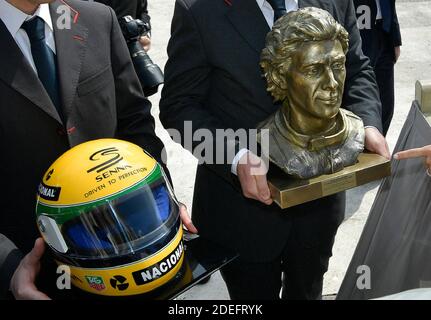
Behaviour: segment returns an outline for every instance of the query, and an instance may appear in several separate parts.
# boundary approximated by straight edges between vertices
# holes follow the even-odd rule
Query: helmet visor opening
[[[61,227],[61,232],[69,250],[68,253],[76,256],[93,258],[98,257],[109,257],[132,253],[145,247],[164,236],[175,222],[178,215],[178,206],[164,179],[160,179],[148,185],[143,185],[138,189],[86,211],[65,223]]]

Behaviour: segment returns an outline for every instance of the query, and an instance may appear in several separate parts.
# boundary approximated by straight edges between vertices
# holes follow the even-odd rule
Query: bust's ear
[[[274,99],[274,101],[282,101],[286,98],[286,94],[288,86],[288,82],[285,75],[284,74],[279,68],[271,68],[267,74],[266,77],[267,75],[268,88],[272,95]]]
[[[276,88],[282,91],[284,91],[287,89],[287,85],[286,76],[280,72],[280,69],[274,68],[272,68],[269,73],[268,75]]]
[[[266,89],[269,91],[276,101],[278,100],[282,101],[285,97],[285,92],[287,89],[287,81],[284,76],[282,70],[279,70],[279,68],[275,67],[272,63],[267,60],[269,59],[263,59],[261,62],[261,66],[264,71],[264,75],[266,79],[268,88]]]

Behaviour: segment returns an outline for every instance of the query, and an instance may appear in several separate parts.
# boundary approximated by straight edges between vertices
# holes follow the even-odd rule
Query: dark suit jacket
[[[71,147],[86,141],[100,138],[113,137],[130,141],[141,146],[160,161],[163,145],[154,132],[154,120],[150,113],[151,103],[144,97],[125,42],[112,9],[99,3],[71,0],[67,2],[72,7],[73,21],[71,29],[58,30],[56,22],[58,15],[55,10],[62,2],[56,1],[50,5],[54,29],[62,102],[62,108],[67,120],[63,123],[42,85],[2,21],[0,21],[1,64],[0,73],[0,147],[2,154],[0,161],[0,175],[4,184],[0,197],[2,204],[0,215],[0,231],[13,241],[24,252],[30,251],[38,234],[35,222],[35,203],[37,186],[43,174],[54,160]]]
[[[2,234],[0,234],[0,300],[7,298],[7,292],[10,286],[10,281],[12,277],[14,272],[18,266],[22,258],[22,254],[16,247],[13,243]]]
[[[391,29],[389,34],[388,34],[394,47],[401,46],[402,44],[401,34],[396,9],[396,5],[395,0],[388,0],[390,1],[392,17],[391,18]],[[371,10],[371,18],[370,16],[371,24],[372,28],[376,21],[377,12],[377,8],[375,0],[354,0],[355,7],[358,8],[363,5],[368,6]],[[360,31],[363,41],[371,41],[371,39],[367,39],[372,36],[372,34],[370,29],[362,29]],[[362,14],[362,10],[361,12],[357,12],[358,18]]]
[[[147,8],[147,0],[96,0],[96,1],[104,4],[109,6],[113,8],[119,18],[125,16],[130,15],[134,18],[147,20],[146,19],[148,13]]]
[[[174,128],[182,132],[184,141],[184,121],[193,121],[193,131],[203,128],[210,129],[214,134],[217,128],[247,129],[252,128],[275,112],[278,107],[266,90],[266,84],[259,66],[260,55],[265,43],[265,38],[269,28],[255,0],[176,0],[168,52],[169,57],[165,71],[165,83],[160,104],[160,119],[166,128]],[[331,197],[292,208],[283,212],[275,205],[268,207],[253,200],[245,199],[237,187],[237,178],[231,174],[231,164],[225,165],[199,165],[197,173],[194,192],[193,218],[201,234],[237,250],[244,258],[255,261],[263,261],[272,259],[281,252],[287,240],[286,234],[291,225],[289,216],[306,211],[317,210],[323,214],[327,211],[340,210],[342,204],[336,201],[337,196]],[[350,32],[350,47],[347,57],[347,74],[343,106],[360,116],[365,124],[381,128],[380,105],[375,77],[368,60],[363,54],[352,1],[342,0],[299,0],[300,7],[313,6],[328,10]],[[310,228],[309,240],[315,245],[318,229]],[[229,146],[235,145],[235,141],[230,141]],[[194,142],[193,147],[200,143]]]

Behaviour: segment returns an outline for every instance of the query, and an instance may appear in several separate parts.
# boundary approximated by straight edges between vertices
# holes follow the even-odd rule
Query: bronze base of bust
[[[268,173],[268,181],[272,197],[279,206],[284,209],[317,199],[362,185],[391,175],[391,166],[390,161],[380,155],[369,153],[361,153],[356,164],[349,166],[338,172],[331,174],[322,175],[318,177],[309,179],[298,179],[288,175],[281,170],[277,166],[272,165]]]

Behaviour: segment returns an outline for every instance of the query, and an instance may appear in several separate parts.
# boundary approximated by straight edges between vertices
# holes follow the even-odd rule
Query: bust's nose
[[[328,90],[333,91],[339,87],[338,83],[331,68],[327,67],[325,70],[324,75],[323,86],[322,86],[324,90]]]

